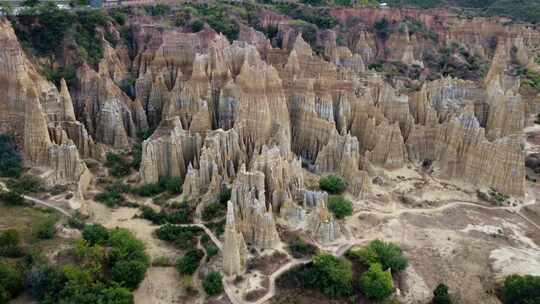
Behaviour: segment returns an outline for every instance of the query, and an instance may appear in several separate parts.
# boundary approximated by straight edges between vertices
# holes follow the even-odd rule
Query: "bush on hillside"
[[[392,294],[394,289],[393,284],[391,273],[383,270],[381,265],[377,263],[370,264],[370,266],[368,271],[363,274],[360,279],[360,288],[363,294],[368,298],[377,301],[381,301],[385,299]]]
[[[330,211],[334,214],[337,219],[342,219],[348,216],[352,215],[353,209],[352,203],[351,201],[344,198],[343,196],[339,195],[333,195],[329,197],[328,202],[328,207]]]
[[[526,275],[523,276],[519,275],[511,275],[505,279],[503,288],[502,293],[503,293],[504,303],[509,304],[519,304],[540,303],[540,276],[536,276]]]
[[[5,134],[0,134],[0,176],[5,177],[17,177],[21,174],[22,168],[22,160],[20,154],[17,152],[15,143],[14,138]]]
[[[108,152],[106,156],[106,161],[104,165],[109,169],[109,172],[112,176],[117,177],[122,177],[128,175],[130,172],[130,164],[121,156],[117,154],[110,152]]]
[[[82,237],[92,246],[96,244],[101,245],[105,245],[107,242],[109,238],[109,230],[107,229],[103,226],[99,224],[93,224],[91,225],[86,225],[83,230],[82,233]]]
[[[452,304],[452,300],[448,292],[448,286],[445,286],[447,285],[441,283],[440,285],[439,283],[433,292],[434,297],[432,301],[433,304]]]
[[[53,216],[50,216],[37,226],[37,231],[36,231],[38,239],[53,239],[56,233],[56,226],[57,218]]]
[[[348,186],[346,181],[344,181],[341,177],[333,175],[327,175],[329,176],[322,177],[319,181],[319,188],[330,193],[331,194],[340,194],[344,192]]]
[[[198,249],[191,249],[181,258],[177,261],[176,268],[181,275],[193,275],[199,266],[200,262],[204,256],[204,252]]]
[[[369,245],[358,250],[350,250],[347,254],[348,257],[358,260],[366,265],[377,263],[381,264],[383,270],[391,269],[392,271],[397,272],[404,270],[408,265],[408,260],[404,255],[400,247],[393,243],[379,240],[373,240]]]
[[[12,206],[18,206],[23,204],[24,200],[23,196],[19,193],[14,191],[0,191],[0,201]]]
[[[221,273],[217,272],[211,272],[204,278],[203,283],[203,288],[206,293],[210,296],[215,296],[221,294],[223,291],[222,277]]]
[[[218,218],[222,218],[226,213],[226,206],[223,204],[216,202],[215,202],[206,206],[203,210],[201,216],[203,221],[210,221]]]

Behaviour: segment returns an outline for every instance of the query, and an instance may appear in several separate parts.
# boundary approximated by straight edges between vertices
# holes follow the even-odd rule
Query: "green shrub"
[[[109,170],[109,172],[112,176],[117,177],[122,177],[128,175],[130,172],[130,166],[128,162],[123,159],[120,155],[110,152],[108,152],[106,156],[106,160],[105,165]]]
[[[40,239],[53,239],[56,233],[56,224],[57,218],[52,216],[50,216],[37,226],[37,237]]]
[[[385,18],[382,19],[374,23],[374,29],[376,34],[378,38],[384,41],[386,41],[389,37],[391,32],[390,29],[390,25],[389,21]]]
[[[198,249],[191,249],[181,258],[177,261],[176,268],[181,275],[193,275],[199,266],[199,264],[202,259],[205,253]]]
[[[44,190],[42,186],[42,180],[36,176],[28,175],[23,175],[16,179],[12,179],[8,180],[6,184],[10,190],[23,194],[30,193],[40,192]]]
[[[307,243],[303,240],[300,238],[298,238],[288,246],[291,253],[294,258],[300,258],[309,257],[314,255],[318,252],[317,247],[311,244]]]
[[[131,193],[144,197],[149,197],[154,196],[161,193],[165,191],[163,187],[161,187],[159,183],[147,183],[149,184],[144,184],[137,187],[133,187],[131,190]]]
[[[203,288],[206,293],[210,296],[215,296],[221,294],[223,291],[222,277],[221,273],[217,272],[211,272],[204,278],[203,283]]]
[[[22,160],[19,154],[16,149],[14,138],[5,134],[0,134],[0,176],[5,177],[17,177],[21,174],[22,168]]]
[[[162,179],[160,182],[163,188],[167,191],[172,194],[178,194],[182,193],[182,185],[183,183],[181,178],[179,177],[170,177],[172,178]]]
[[[0,256],[7,257],[16,258],[22,256],[22,250],[20,247],[21,238],[19,232],[14,229],[8,229],[0,233]]]
[[[103,226],[99,224],[94,224],[90,225],[86,225],[83,230],[82,233],[82,237],[92,246],[96,244],[103,245],[107,244],[109,237],[109,230],[108,230]]]
[[[330,298],[340,298],[349,297],[353,293],[352,284],[352,266],[350,262],[342,258],[335,257],[326,253],[320,253],[313,258],[313,263],[295,267],[280,276],[276,282],[277,286],[282,288],[311,289],[321,291]]]
[[[207,254],[206,259],[209,260],[214,256],[218,254],[219,253],[219,249],[215,244],[211,243],[207,243],[206,245],[205,243],[205,249]]]
[[[203,233],[202,229],[198,227],[187,227],[175,226],[167,224],[160,227],[156,232],[157,237],[162,240],[172,243],[177,247],[181,249],[186,250],[196,247],[197,241],[197,237]]]
[[[55,298],[63,288],[67,281],[63,271],[60,266],[53,266],[46,264],[37,264],[39,265],[34,265],[27,275],[26,278],[27,291],[35,298],[39,300],[43,300],[46,298]]]
[[[158,5],[150,6],[145,6],[144,8],[150,15],[155,16],[163,16],[167,14],[171,11],[171,7],[167,5],[163,4],[156,4]]]
[[[191,28],[194,33],[196,33],[202,30],[203,29],[205,24],[203,20],[197,19],[191,23]]]
[[[383,270],[381,265],[377,263],[370,264],[369,270],[362,275],[360,279],[360,288],[362,292],[367,298],[378,301],[382,301],[383,300],[392,294],[394,289],[392,279],[390,272]]]
[[[119,206],[125,205],[127,204],[126,200],[122,194],[116,190],[112,189],[106,189],[105,191],[98,194],[94,197],[95,201],[102,203],[111,208],[113,208]]]
[[[536,276],[526,275],[523,276],[519,275],[511,275],[505,279],[503,288],[502,293],[503,293],[504,303],[509,304],[533,304],[540,303],[540,276]]]
[[[22,292],[23,288],[23,274],[21,270],[16,267],[9,264],[3,261],[0,261],[0,303],[8,303],[9,300],[14,298]]]
[[[216,202],[208,205],[204,208],[201,215],[203,221],[209,221],[213,220],[217,218],[222,218],[226,213],[226,206],[223,204]]]
[[[352,292],[352,265],[348,260],[341,258],[335,257],[329,254],[324,253],[320,253],[313,258],[313,264],[317,272],[317,286],[327,295],[334,298],[345,297],[349,296]]]
[[[434,297],[433,298],[432,303],[435,304],[452,304],[452,300],[448,292],[448,286],[445,286],[447,285],[440,283],[442,284],[437,285],[437,286],[433,292]]]
[[[408,265],[408,260],[404,255],[400,247],[393,243],[379,240],[374,240],[367,246],[358,250],[352,250],[347,253],[348,257],[357,259],[366,265],[370,265],[376,263],[378,263],[382,265],[383,270],[391,269],[393,271],[398,272],[404,270]]]
[[[339,177],[334,175],[327,175],[329,176],[322,177],[319,181],[319,185],[320,189],[321,189],[328,192],[332,194],[340,194],[344,192],[348,186],[346,181]]]
[[[328,203],[328,207],[330,211],[334,214],[337,219],[342,219],[348,216],[352,215],[353,209],[352,203],[351,201],[344,198],[343,196],[339,195],[333,195],[329,197]]]
[[[22,195],[20,193],[13,191],[0,191],[0,201],[2,201],[9,205],[16,206],[22,205],[24,203],[24,199]]]
[[[223,189],[222,189],[219,195],[219,201],[221,204],[226,205],[228,201],[229,201],[231,197],[231,193],[232,193],[230,188],[226,187]]]
[[[60,89],[61,79],[65,80],[68,87],[72,89],[79,87],[79,83],[76,74],[76,69],[72,66],[67,66],[63,67],[62,66],[55,68],[44,68],[43,73],[49,81],[53,82]]]
[[[114,264],[111,270],[111,276],[112,280],[130,289],[136,289],[143,280],[145,276],[146,271],[148,267],[147,263],[135,260],[121,260]]]

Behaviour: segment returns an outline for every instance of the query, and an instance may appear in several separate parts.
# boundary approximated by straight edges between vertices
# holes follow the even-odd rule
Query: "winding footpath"
[[[54,205],[45,201],[32,197],[25,195],[23,195],[23,198],[26,200],[38,205],[44,206],[48,208],[54,209],[56,211],[69,218],[73,217],[72,216],[69,212],[62,208]]]
[[[516,214],[522,218],[537,229],[540,230],[540,225],[531,220],[521,213],[521,209],[527,206],[535,204],[537,200],[530,200],[529,202],[516,206],[487,206],[471,201],[446,201],[444,205],[433,208],[396,208],[391,212],[360,210],[351,215],[356,216],[363,214],[367,214],[386,217],[398,217],[404,214],[411,213],[416,214],[440,212],[455,207],[466,207],[479,208],[487,210],[506,210]],[[224,277],[223,282],[224,290],[232,304],[262,304],[271,299],[277,293],[276,280],[285,272],[297,266],[309,263],[312,259],[292,259],[269,276],[269,285],[267,293],[256,301],[246,301],[242,299],[234,292],[230,278]],[[320,249],[328,251],[337,256],[341,256],[353,246],[365,244],[373,239],[368,238],[352,238],[339,243],[335,244],[330,248],[315,244]],[[24,199],[38,205],[53,209],[67,217],[73,216],[66,210],[40,199],[24,195]],[[219,249],[222,250],[223,244],[207,226],[200,222],[192,224],[180,224],[177,226],[192,227],[199,227],[205,232]]]

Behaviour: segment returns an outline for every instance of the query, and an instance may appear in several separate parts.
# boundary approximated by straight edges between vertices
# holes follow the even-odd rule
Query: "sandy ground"
[[[149,268],[145,279],[134,293],[135,304],[166,304],[189,303],[184,298],[185,295],[183,291],[184,290],[181,279],[177,271],[174,267],[152,267]]]

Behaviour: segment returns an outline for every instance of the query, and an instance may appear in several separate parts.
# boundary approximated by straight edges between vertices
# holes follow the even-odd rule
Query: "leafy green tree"
[[[9,257],[21,257],[22,253],[20,246],[21,239],[18,231],[14,229],[10,229],[3,231],[0,235],[0,256]]]
[[[187,252],[184,256],[177,261],[176,267],[179,273],[183,275],[190,275],[194,274],[198,267],[200,262],[204,255],[202,251],[198,249],[192,249]]]
[[[328,203],[328,207],[330,211],[334,214],[336,218],[341,219],[346,218],[344,217],[348,216],[352,215],[353,208],[352,203],[351,201],[344,198],[343,196],[339,195],[333,195],[329,197]]]
[[[180,194],[182,191],[182,187],[183,183],[181,178],[179,177],[170,177],[172,178],[165,179],[161,181],[160,182],[160,183],[165,190],[172,194]]]
[[[203,283],[203,288],[206,293],[210,296],[220,295],[223,291],[222,277],[221,273],[217,272],[211,272],[204,278]]]
[[[93,224],[89,225],[86,225],[83,230],[82,235],[85,240],[91,245],[99,244],[100,245],[105,245],[107,242],[109,238],[109,231],[103,226],[99,224]]]
[[[43,190],[42,181],[39,177],[27,174],[26,174],[16,179],[11,179],[6,183],[9,189],[22,194],[39,192]]]
[[[0,201],[2,201],[6,203],[7,204],[14,206],[22,205],[24,203],[24,199],[20,193],[13,191],[0,191]]]
[[[229,200],[230,200],[231,196],[231,188],[226,187],[222,189],[219,195],[219,202],[222,204],[226,205]]]
[[[337,176],[333,175],[327,175],[329,176],[322,177],[319,181],[319,185],[320,189],[321,189],[328,192],[332,194],[340,194],[344,192],[346,190],[347,186],[347,182],[345,181],[341,178]]]
[[[109,172],[112,176],[117,177],[122,177],[128,175],[130,172],[130,166],[128,162],[123,159],[120,155],[110,152],[106,154],[106,160],[105,165],[109,170]]]
[[[53,266],[46,264],[42,264],[40,265],[34,265],[27,275],[26,281],[27,289],[32,296],[38,300],[42,300],[46,298],[55,298],[65,286],[67,279],[61,267],[57,266]]]
[[[369,270],[362,275],[360,279],[360,288],[362,292],[367,298],[378,301],[382,301],[392,294],[394,289],[391,275],[389,271],[384,271],[380,263],[374,263],[370,265]]]
[[[367,265],[378,263],[382,265],[383,270],[390,269],[397,272],[404,270],[408,265],[408,260],[404,255],[400,247],[393,243],[379,240],[373,240],[368,246],[358,250],[351,251],[347,254],[351,257],[359,259],[359,261]]]
[[[130,289],[135,289],[143,281],[148,265],[143,262],[135,260],[122,260],[115,263],[111,270],[112,280],[119,283],[122,286],[124,286]]]
[[[0,176],[7,177],[17,177],[21,174],[22,168],[22,160],[19,154],[16,150],[16,146],[13,137],[5,134],[0,134]]]
[[[41,223],[37,226],[37,237],[41,239],[53,239],[56,233],[56,226],[57,218],[53,216],[50,216],[47,218]]]
[[[433,296],[434,295],[432,303],[435,304],[452,304],[452,300],[448,292],[448,286],[442,283],[440,285],[439,283],[433,292]]]
[[[19,245],[21,240],[19,232],[15,229],[7,229],[0,234],[0,247],[20,246]]]
[[[3,261],[0,261],[0,299],[4,298],[9,300],[16,297],[23,289],[23,278],[21,269],[20,269]]]
[[[13,14],[13,11],[14,9],[12,4],[8,2],[2,2],[4,3],[0,3],[0,13],[1,11],[4,15],[9,16]],[[1,295],[0,297],[1,299]]]
[[[504,282],[503,291],[503,296],[505,304],[533,304],[540,303],[540,276],[536,276],[526,275],[522,276],[520,275],[511,275],[506,278]]]
[[[203,20],[197,19],[191,23],[191,28],[194,33],[196,33],[202,30],[203,29],[205,24]]]
[[[214,219],[223,217],[226,213],[226,206],[223,204],[216,202],[215,202],[206,206],[203,210],[201,216],[203,221],[210,221]]]
[[[327,295],[334,298],[349,296],[352,292],[352,278],[353,276],[351,263],[345,259],[336,257],[326,253],[320,253],[313,258],[313,265],[316,271],[317,288],[323,291]]]

